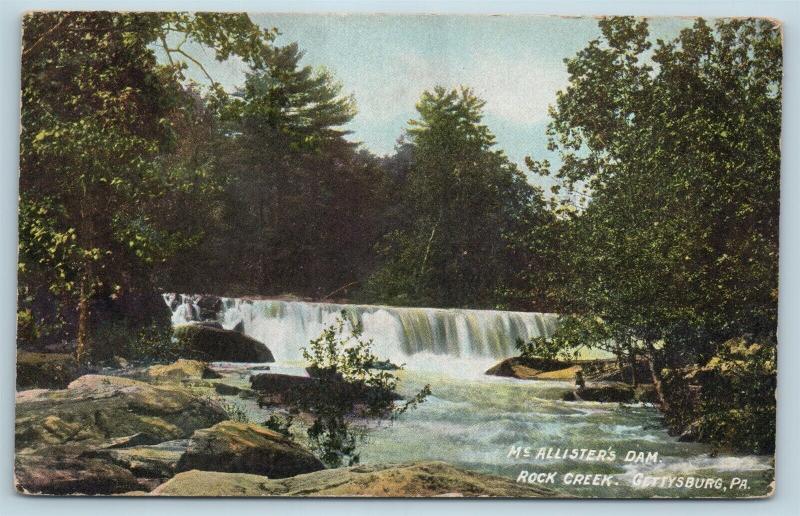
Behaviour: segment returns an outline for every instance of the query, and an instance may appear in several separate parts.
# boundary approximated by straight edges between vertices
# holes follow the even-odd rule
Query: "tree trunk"
[[[657,395],[662,413],[666,414],[670,409],[670,405],[665,396],[663,390],[660,374],[655,364],[655,358],[656,352],[651,343],[647,343],[648,355],[647,359],[652,381]]]
[[[94,353],[91,328],[91,299],[93,295],[94,281],[93,256],[84,256],[83,268],[80,278],[79,290],[76,356],[76,360],[80,363],[87,361]],[[87,188],[83,184],[83,201],[80,208],[80,217],[79,236],[84,252],[94,249],[94,231],[93,214],[89,206]]]
[[[79,296],[78,311],[77,341],[76,352],[76,360],[80,363],[84,363],[93,352],[91,338],[91,309],[90,305],[91,291],[91,280],[88,278],[90,266],[87,265],[86,270],[81,279]]]

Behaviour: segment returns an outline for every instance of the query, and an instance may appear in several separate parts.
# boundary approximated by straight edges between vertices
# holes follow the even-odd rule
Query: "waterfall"
[[[217,314],[217,320],[225,329],[243,328],[244,333],[265,343],[280,362],[302,359],[302,348],[315,338],[344,311],[351,322],[360,322],[363,326],[363,338],[373,339],[373,350],[378,356],[401,362],[414,355],[444,355],[461,358],[503,358],[516,355],[515,343],[517,339],[527,340],[535,336],[550,336],[556,328],[558,315],[552,314],[487,310],[420,308],[275,300],[256,300],[221,298],[221,308]],[[197,305],[191,296],[176,296],[165,293],[165,300],[173,311],[172,324],[180,324],[197,319]]]

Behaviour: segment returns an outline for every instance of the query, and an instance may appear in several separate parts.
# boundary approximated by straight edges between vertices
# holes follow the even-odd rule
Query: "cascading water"
[[[433,393],[416,409],[406,412],[390,426],[370,430],[370,438],[360,450],[362,464],[376,463],[441,460],[469,469],[514,479],[530,462],[508,457],[511,447],[533,447],[613,449],[622,455],[627,450],[658,451],[658,464],[595,464],[557,460],[532,463],[546,471],[619,474],[619,484],[608,487],[558,485],[559,490],[579,496],[709,496],[715,493],[705,490],[643,490],[630,487],[634,474],[720,476],[727,484],[733,476],[747,479],[753,493],[765,493],[774,475],[770,456],[708,455],[712,448],[700,443],[680,442],[668,433],[657,409],[649,405],[561,401],[561,394],[573,388],[572,382],[525,381],[484,375],[485,368],[503,358],[516,355],[515,340],[554,333],[558,316],[549,314],[479,310],[412,308],[273,300],[222,299],[217,303],[198,302],[193,296],[165,295],[165,301],[172,307],[174,325],[214,317],[225,329],[238,329],[268,345],[277,361],[269,366],[272,372],[305,375],[300,351],[344,310],[350,321],[363,323],[364,336],[373,339],[373,350],[379,357],[407,365],[398,388],[401,395],[411,397],[427,384]],[[218,364],[214,366],[232,384],[247,390],[250,373],[262,373],[250,364]],[[231,395],[227,401],[237,405],[254,421],[263,421],[272,413],[254,400]]]
[[[363,324],[363,337],[373,340],[373,348],[378,356],[392,360],[405,361],[414,355],[445,355],[451,357],[470,359],[497,359],[516,355],[515,342],[519,339],[526,340],[536,336],[549,336],[556,330],[557,316],[553,314],[484,310],[417,308],[275,300],[250,300],[222,298],[222,305],[216,319],[225,329],[242,328],[244,333],[266,343],[278,361],[300,360],[303,347],[316,337],[344,311],[349,320]],[[165,294],[165,301],[173,307],[172,324],[181,324],[198,318],[199,308],[190,297],[181,296],[180,301]]]

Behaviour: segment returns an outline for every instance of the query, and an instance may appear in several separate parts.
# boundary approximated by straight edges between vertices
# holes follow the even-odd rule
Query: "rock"
[[[112,367],[120,369],[128,369],[130,366],[130,364],[125,358],[115,355],[109,361]]]
[[[100,459],[77,456],[73,453],[67,452],[53,448],[47,448],[35,453],[18,453],[15,458],[15,484],[18,491],[31,494],[38,493],[59,495],[74,494],[111,494],[143,489],[141,485],[129,470]]]
[[[191,324],[197,325],[209,328],[218,329],[224,329],[221,323],[217,321],[213,320],[203,320],[201,321],[191,322]]]
[[[17,371],[16,384],[18,390],[28,389],[36,387],[54,389],[63,389],[73,380],[78,377],[79,373],[78,365],[72,355],[60,353],[38,353],[18,350],[16,367]]]
[[[533,379],[542,380],[567,381],[574,382],[577,374],[582,371],[582,367],[579,365],[575,365],[562,369],[540,373],[534,376]]]
[[[485,374],[489,375],[518,378],[519,379],[533,379],[538,375],[545,372],[561,370],[570,367],[569,363],[554,360],[535,358],[513,357],[504,360],[486,371]]]
[[[239,333],[244,333],[244,321],[240,320],[232,329],[232,331],[235,331]]]
[[[219,404],[196,395],[177,385],[154,386],[140,381],[119,377],[95,375],[85,375],[70,383],[67,389],[53,391],[41,390],[18,392],[16,399],[16,446],[17,450],[81,441],[85,443],[101,443],[110,439],[128,436],[138,433],[150,435],[159,442],[190,437],[195,430],[208,427],[227,418],[227,414]]]
[[[199,297],[196,301],[196,305],[200,308],[200,318],[206,320],[212,320],[216,319],[218,314],[222,308],[222,299],[215,296],[204,295]]]
[[[381,370],[397,370],[401,367],[397,365],[388,360],[377,360],[370,364],[369,367],[370,369]]]
[[[607,383],[603,384],[591,384],[582,389],[576,389],[575,391],[564,394],[563,400],[570,401],[618,402],[626,403],[634,400],[634,389],[629,385],[622,383]]]
[[[174,337],[183,344],[183,358],[191,358],[209,361],[257,362],[274,362],[274,357],[267,347],[262,343],[250,337],[234,331],[212,328],[194,324],[178,325],[174,330]]]
[[[259,392],[259,405],[263,406],[278,405],[284,405],[296,400],[302,399],[308,396],[313,396],[317,388],[318,380],[314,378],[282,374],[262,373],[250,377],[251,388]]]
[[[292,404],[297,401],[304,405],[304,400],[318,396],[319,389],[324,389],[334,393],[339,399],[352,401],[354,405],[372,396],[386,396],[395,400],[402,398],[394,392],[383,392],[356,382],[346,382],[339,380],[341,376],[336,373],[322,374],[327,379],[268,373],[250,376],[251,388],[260,392],[259,404],[264,406]]]
[[[158,444],[158,438],[145,433],[137,433],[133,435],[110,439],[103,446],[104,449],[110,449],[125,448],[145,445]]]
[[[82,454],[82,457],[95,458],[100,459],[130,471],[135,477],[167,479],[173,476],[176,472],[176,466],[189,444],[189,440],[181,440],[169,441],[149,446],[136,446],[128,448],[110,448],[88,451]]]
[[[648,384],[652,383],[652,376],[650,372],[648,361],[644,358],[636,361],[636,369],[632,368],[630,364],[626,364],[620,369],[619,363],[615,360],[595,360],[582,363],[584,377],[587,381],[596,382],[621,382],[632,383],[634,370],[637,384]]]
[[[259,425],[229,421],[224,421],[209,428],[196,431],[190,440],[189,446],[176,466],[180,472],[194,469],[266,475],[271,478],[282,478],[324,469],[324,465],[310,452],[278,433]]]
[[[660,400],[659,401],[657,390],[656,392],[655,386],[651,384],[645,385],[640,385],[635,388],[635,398],[637,401],[645,403],[658,404]]]
[[[538,486],[516,483],[513,479],[478,473],[457,468],[441,462],[424,462],[399,465],[361,465],[352,467],[324,470],[283,479],[274,479],[252,474],[211,472],[194,470],[180,473],[151,492],[152,495],[171,496],[280,496],[349,497],[356,496],[379,497],[424,497],[447,496],[482,497],[556,497],[555,491]]]
[[[180,359],[173,363],[165,365],[155,365],[148,368],[146,375],[151,380],[165,382],[179,382],[183,380],[195,380],[215,378],[221,378],[219,374],[208,368],[208,364],[196,360]]]
[[[243,391],[238,387],[222,383],[215,383],[214,386],[216,392],[221,395],[226,396],[233,396],[238,395]]]

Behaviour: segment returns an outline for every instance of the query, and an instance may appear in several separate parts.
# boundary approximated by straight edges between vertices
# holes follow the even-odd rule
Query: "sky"
[[[547,140],[548,106],[554,103],[557,91],[566,87],[568,78],[563,60],[574,55],[600,34],[596,18],[586,17],[456,15],[251,14],[251,19],[263,27],[275,27],[281,32],[275,43],[281,45],[296,41],[305,52],[302,64],[327,68],[342,85],[344,94],[353,94],[359,112],[347,127],[352,133],[349,137],[377,155],[391,154],[409,119],[415,118],[415,104],[424,90],[440,85],[448,87],[469,86],[486,101],[484,121],[496,136],[498,147],[520,166],[526,156],[554,161],[555,156],[546,150]],[[207,55],[205,61],[212,76],[230,91],[242,83],[246,67],[239,61],[217,63]],[[675,18],[650,19],[651,38],[674,38],[680,29],[691,24],[691,20]]]

